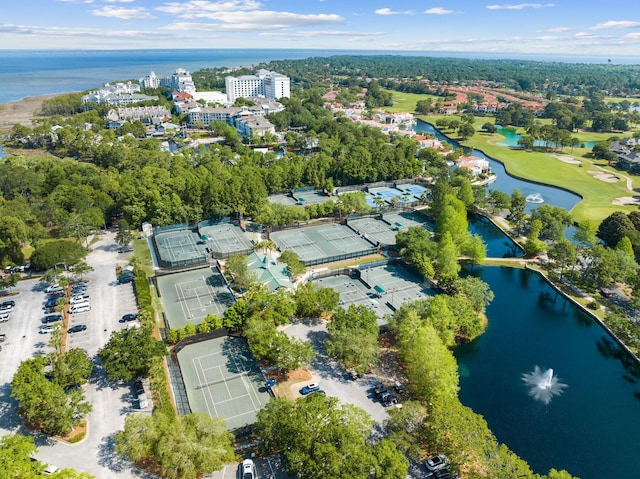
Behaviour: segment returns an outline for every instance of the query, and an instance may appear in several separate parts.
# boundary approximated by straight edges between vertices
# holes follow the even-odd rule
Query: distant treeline
[[[507,87],[525,91],[536,91],[559,94],[576,95],[606,91],[610,96],[629,95],[640,92],[640,65],[594,64],[550,62],[515,60],[490,60],[392,55],[365,56],[341,55],[328,57],[316,57],[298,60],[280,60],[258,65],[254,69],[265,68],[285,74],[292,78],[292,83],[306,88],[331,83],[349,86],[372,79],[378,79],[382,86],[397,87],[404,84],[406,90],[407,82],[425,85],[418,80],[427,79],[431,82],[447,83],[477,81],[484,80],[503,84]],[[196,85],[222,87],[224,74],[216,69],[207,69],[193,75]],[[237,74],[246,73],[244,69]]]

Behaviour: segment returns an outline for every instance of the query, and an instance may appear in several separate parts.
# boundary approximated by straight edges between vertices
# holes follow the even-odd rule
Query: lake
[[[498,131],[501,135],[505,136],[505,140],[501,142],[497,143],[497,145],[509,147],[518,147],[518,140],[523,136],[515,132],[517,131],[513,128],[499,128]],[[597,142],[595,141],[586,141],[581,143],[581,146],[585,148],[593,148]],[[544,142],[540,140],[536,140],[533,145],[539,147],[545,146]]]
[[[640,467],[640,456],[637,452],[637,435],[640,428],[640,368],[597,323],[582,311],[567,301],[533,271],[498,267],[476,267],[471,271],[489,284],[496,297],[487,310],[489,325],[485,334],[472,343],[458,347],[455,352],[459,365],[462,402],[484,416],[496,437],[528,462],[536,473],[546,474],[550,468],[565,469],[582,479],[619,478],[636,478]],[[568,387],[547,405],[530,396],[521,375],[531,372],[535,366],[550,368]]]

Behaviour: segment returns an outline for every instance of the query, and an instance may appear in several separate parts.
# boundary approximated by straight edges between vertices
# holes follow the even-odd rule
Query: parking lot
[[[126,328],[129,323],[122,323],[118,321],[123,315],[137,312],[132,283],[121,285],[116,282],[115,264],[126,266],[130,254],[118,254],[113,232],[102,236],[92,245],[86,261],[94,270],[85,275],[84,279],[89,282],[86,293],[90,296],[91,311],[70,315],[69,325],[86,324],[87,330],[68,335],[67,348],[83,348],[94,362],[95,368],[89,383],[84,388],[87,399],[93,406],[93,412],[88,415],[89,427],[86,439],[76,444],[70,445],[36,434],[36,443],[39,449],[37,456],[41,461],[61,467],[68,467],[91,474],[98,478],[130,478],[153,477],[133,468],[131,464],[117,456],[113,449],[115,432],[123,428],[126,416],[136,410],[135,394],[130,384],[115,384],[108,382],[96,356],[97,351],[105,345],[113,331]],[[48,354],[50,335],[37,333],[44,314],[43,305],[47,296],[45,292],[46,285],[34,279],[20,281],[15,291],[19,294],[10,297],[16,304],[8,321],[0,324],[0,334],[7,335],[0,352],[0,434],[18,431],[28,433],[17,413],[17,404],[10,396],[10,382],[21,361],[39,355]]]

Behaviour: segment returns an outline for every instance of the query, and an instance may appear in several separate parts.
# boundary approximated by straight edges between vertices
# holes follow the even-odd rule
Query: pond
[[[515,132],[517,131],[513,128],[499,128],[498,132],[504,136],[505,136],[505,140],[501,142],[497,143],[497,145],[509,147],[515,147],[519,146],[517,141],[523,136]],[[598,143],[595,141],[586,141],[581,143],[581,147],[591,149]],[[534,143],[534,146],[545,146],[544,142],[540,140],[536,140]]]
[[[458,347],[455,351],[459,366],[462,402],[484,417],[497,438],[529,463],[535,472],[546,474],[550,468],[565,469],[582,479],[639,477],[640,456],[637,452],[637,436],[640,426],[640,368],[599,325],[581,310],[566,300],[533,271],[498,267],[476,267],[465,273],[476,275],[488,283],[496,296],[487,310],[489,325],[486,333],[472,343]],[[551,378],[559,394],[545,397],[543,393]],[[526,385],[522,375],[533,373],[537,365],[541,374],[533,375],[535,384]]]

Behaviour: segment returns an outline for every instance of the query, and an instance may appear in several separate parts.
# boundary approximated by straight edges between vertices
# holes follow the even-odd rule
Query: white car
[[[51,332],[54,330],[54,326],[47,324],[40,326],[39,330],[39,334],[46,334]]]
[[[245,459],[242,463],[242,479],[257,479],[257,477],[253,460],[249,459]]]

